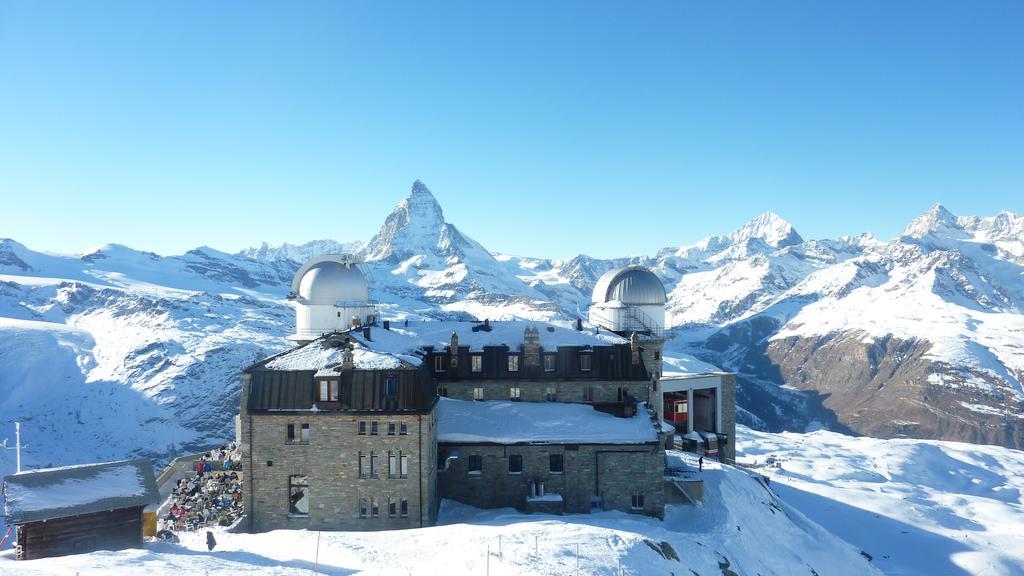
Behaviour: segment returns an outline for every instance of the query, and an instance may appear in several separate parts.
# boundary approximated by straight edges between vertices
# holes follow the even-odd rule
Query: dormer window
[[[509,354],[507,358],[508,364],[508,372],[519,372],[519,358],[518,354]]]
[[[580,371],[592,371],[592,353],[581,353],[579,356]]]
[[[434,372],[446,372],[446,355],[442,354],[434,355]]]
[[[338,380],[321,380],[319,384],[319,401],[324,402],[338,402]]]
[[[397,385],[398,379],[396,374],[387,374],[385,382],[385,392],[387,397],[393,397],[397,396]]]
[[[543,362],[544,370],[546,372],[551,372],[555,371],[556,365],[556,354],[545,354]]]
[[[473,354],[475,355],[471,355],[471,371],[474,373],[478,373],[482,372],[482,356],[478,354]]]

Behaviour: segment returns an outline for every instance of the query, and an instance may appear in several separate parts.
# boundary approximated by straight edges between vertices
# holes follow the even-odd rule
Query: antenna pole
[[[21,473],[21,456],[20,449],[21,451],[20,436],[20,422],[15,422],[16,430],[16,473]]]

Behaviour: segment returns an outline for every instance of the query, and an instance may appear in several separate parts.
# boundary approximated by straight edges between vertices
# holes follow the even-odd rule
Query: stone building
[[[243,478],[248,522],[254,532],[285,528],[328,530],[375,530],[419,527],[433,524],[439,503],[436,490],[437,398],[430,378],[421,367],[392,355],[378,354],[358,346],[347,336],[340,334],[321,338],[253,365],[244,371],[240,423],[245,466]]]
[[[660,436],[644,402],[632,416],[622,417],[602,412],[582,404],[497,401],[481,402],[442,399],[440,409],[439,452],[444,465],[438,472],[441,496],[482,508],[511,507],[526,511],[586,513],[594,509],[615,510],[661,516],[664,505],[664,436]]]
[[[673,489],[665,480],[665,449],[670,437],[687,433],[691,450],[728,455],[735,421],[734,392],[727,377],[682,394],[683,385],[675,384],[667,423],[661,381],[665,292],[655,275],[636,266],[606,273],[595,289],[589,326],[534,322],[379,321],[358,262],[350,257],[324,256],[304,265],[294,279],[292,297],[297,303],[296,347],[244,369],[239,431],[245,458],[245,495],[249,528],[255,531],[289,528],[341,530],[373,530],[427,526],[435,521],[441,497],[481,507],[505,507],[554,513],[614,510],[660,516]],[[701,408],[701,419],[685,419],[676,412],[682,400]]]

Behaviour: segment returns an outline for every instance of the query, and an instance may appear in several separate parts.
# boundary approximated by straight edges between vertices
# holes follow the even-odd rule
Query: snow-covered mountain
[[[699,366],[692,357],[738,372],[740,419],[761,429],[829,428],[884,438],[911,436],[1024,447],[1024,217],[1007,212],[991,217],[961,217],[936,206],[909,224],[902,235],[885,243],[869,235],[805,241],[790,224],[774,214],[762,214],[737,231],[647,255],[601,260],[584,255],[558,260],[491,253],[445,220],[440,204],[427,187],[418,181],[370,241],[341,244],[328,240],[272,248],[266,245],[231,255],[203,246],[179,256],[163,256],[110,244],[75,256],[37,252],[10,239],[0,241],[0,438],[11,437],[11,421],[22,420],[25,465],[35,467],[137,456],[157,459],[210,446],[232,436],[241,367],[288,346],[282,337],[293,328],[294,312],[284,297],[301,260],[338,249],[361,252],[384,317],[572,319],[585,316],[594,281],[609,268],[637,262],[650,267],[666,282],[672,339],[667,342],[666,361]],[[945,484],[919,505],[935,511],[936,531],[948,521],[958,526],[991,525],[989,517],[953,518],[940,507],[961,497]],[[930,482],[940,465],[964,466],[946,458],[935,465],[936,448],[923,447],[883,458],[930,458],[921,478]],[[740,559],[751,542],[739,542],[722,556],[761,567],[760,561]],[[861,468],[879,463],[871,459],[835,482],[869,478]],[[0,449],[0,475],[13,471],[13,453]],[[865,548],[877,542],[862,531],[843,536]],[[653,529],[636,526],[631,542],[642,543]],[[804,436],[799,442],[836,442],[820,433]],[[805,511],[830,528],[840,521]],[[638,566],[660,565],[661,559],[643,557]],[[586,538],[600,541],[604,535],[586,528]],[[979,457],[990,472],[993,455]],[[793,502],[817,502],[797,493]],[[992,556],[967,550],[985,562]],[[816,460],[800,464],[815,470]]]
[[[719,324],[700,340],[683,335],[688,346],[703,350],[719,364],[736,370],[744,377],[746,405],[753,405],[756,397],[779,399],[782,385],[804,391],[768,425],[783,426],[798,421],[819,422],[878,437],[914,436],[999,444],[1018,448],[1024,446],[1024,314],[1024,267],[1021,259],[1023,218],[1006,212],[991,218],[956,217],[938,205],[912,222],[901,236],[887,243],[861,242],[843,254],[832,250],[838,261],[826,266],[812,266],[795,284],[781,283],[779,288],[735,318]]]
[[[1022,447],[1024,358],[1024,218],[1008,212],[990,218],[956,217],[938,205],[910,224],[902,236],[884,243],[869,235],[805,241],[788,222],[768,212],[736,231],[645,256],[601,260],[582,255],[563,260],[492,254],[445,220],[439,201],[418,181],[367,243],[311,242],[300,246],[262,247],[231,255],[203,246],[179,256],[162,256],[112,244],[71,257],[37,252],[10,239],[0,242],[0,388],[19,391],[0,398],[0,423],[23,418],[40,466],[69,462],[60,441],[70,429],[96,455],[129,456],[131,443],[111,440],[131,430],[163,430],[167,443],[146,442],[136,453],[156,455],[207,445],[229,436],[238,393],[238,372],[247,362],[287,346],[280,338],[291,330],[294,315],[284,297],[301,259],[340,249],[361,249],[384,317],[572,319],[585,316],[593,284],[608,268],[636,262],[653,268],[669,291],[670,354],[688,354],[740,373],[740,413],[745,422],[767,429],[825,426],[885,437],[902,436],[955,439]],[[48,394],[57,380],[69,387],[67,397],[88,410],[59,410]],[[115,429],[101,414],[131,403]]]
[[[344,243],[326,239],[307,242],[299,245],[286,243],[276,246],[272,246],[265,242],[258,247],[251,247],[238,252],[238,255],[258,260],[271,262],[285,260],[301,263],[318,256],[326,254],[353,253],[359,252],[363,246],[363,242],[354,242]]]

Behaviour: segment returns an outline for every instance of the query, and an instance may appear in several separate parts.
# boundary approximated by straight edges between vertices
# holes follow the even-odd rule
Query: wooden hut
[[[17,559],[34,559],[104,550],[116,550],[143,546],[143,507],[160,500],[150,460],[133,460],[27,471],[5,477],[3,487],[5,523],[17,527]]]

